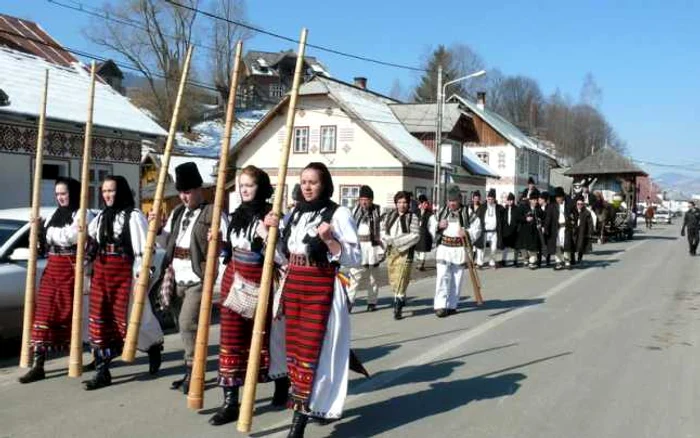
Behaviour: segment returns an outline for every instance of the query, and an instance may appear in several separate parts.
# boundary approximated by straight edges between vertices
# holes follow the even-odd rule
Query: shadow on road
[[[650,235],[643,234],[638,234],[637,236],[636,234],[634,240],[677,240],[681,237],[673,236]]]

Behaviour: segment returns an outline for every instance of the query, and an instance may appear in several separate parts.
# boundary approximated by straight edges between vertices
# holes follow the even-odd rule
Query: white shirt
[[[46,241],[47,245],[52,245],[64,247],[69,247],[77,244],[79,231],[78,230],[78,221],[77,217],[78,210],[72,214],[73,219],[72,223],[63,227],[46,227]],[[94,217],[94,215],[90,210],[86,210],[86,223],[90,224]],[[50,216],[45,222],[45,227],[51,219]]]
[[[484,218],[485,226],[485,231],[495,231],[497,227],[496,209],[496,205],[487,205],[486,213]]]
[[[142,256],[146,245],[146,239],[148,228],[148,221],[144,214],[138,209],[134,209],[131,214],[130,218],[129,227],[132,250],[134,254],[134,261],[132,271],[135,277],[140,270],[142,260]],[[95,218],[90,221],[88,228],[88,235],[100,243],[99,231],[103,213],[102,210]],[[114,236],[116,238],[120,237],[125,225],[125,212],[123,211],[116,216],[113,226]]]
[[[559,225],[563,225],[566,223],[565,212],[565,205],[563,202],[562,204],[558,204],[559,214],[559,216],[558,221]]]

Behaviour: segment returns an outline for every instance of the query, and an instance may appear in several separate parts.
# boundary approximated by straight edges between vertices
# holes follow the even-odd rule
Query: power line
[[[253,26],[242,21],[234,20],[194,7],[186,5],[170,0],[165,0],[166,2],[175,6],[195,12],[210,18],[237,25],[252,31],[297,44],[300,42],[297,39],[276,33],[259,27]],[[412,71],[427,72],[427,69],[418,67],[400,64],[381,60],[361,55],[357,55],[324,46],[316,45],[307,43],[305,46],[329,53],[353,59],[385,66],[409,70]]]

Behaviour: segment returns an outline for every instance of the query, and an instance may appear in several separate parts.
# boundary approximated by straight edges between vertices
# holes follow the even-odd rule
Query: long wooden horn
[[[260,365],[260,357],[268,312],[269,292],[271,287],[273,274],[275,249],[278,236],[278,227],[270,227],[268,235],[258,303],[256,311],[243,395],[239,418],[237,422],[237,431],[247,433],[251,430],[254,403]],[[282,213],[282,203],[292,139],[298,94],[303,72],[304,56],[308,31],[304,28],[301,32],[294,78],[290,97],[286,123],[286,135],[280,158],[277,182],[272,210],[279,218]]]
[[[208,244],[205,273],[204,277],[193,365],[187,403],[190,409],[201,409],[203,405],[204,377],[205,378],[211,315],[213,288],[217,275],[220,223],[221,213],[223,209],[229,152],[233,125],[235,121],[235,112],[236,92],[239,79],[240,65],[242,54],[242,41],[239,40],[236,46],[233,69],[231,73],[231,80],[226,115],[224,135],[222,140],[218,170],[212,220],[210,231],[211,238]]]
[[[133,300],[133,304],[128,325],[125,343],[122,354],[122,360],[128,363],[133,362],[135,358],[139,330],[151,275],[150,268],[154,253],[159,220],[151,220],[149,224],[146,243]],[[152,211],[160,213],[163,200],[163,194],[176,132],[182,99],[190,68],[193,46],[190,44],[187,51],[171,120],[168,136],[165,147],[152,207]]]
[[[27,264],[27,274],[25,286],[25,297],[22,339],[20,361],[20,367],[25,368],[31,366],[31,337],[35,306],[36,265],[37,261],[39,231],[40,225],[37,220],[40,216],[41,190],[43,158],[43,150],[49,79],[49,73],[48,68],[45,73],[44,90],[41,105],[38,130],[33,184],[31,218],[34,219],[30,224],[29,258]]]
[[[89,170],[92,152],[92,132],[96,75],[96,64],[94,60],[91,64],[91,72],[88,102],[88,109],[85,129],[83,154],[81,172],[81,182],[80,201],[77,220],[79,226],[75,270],[75,276],[73,296],[73,304],[69,366],[69,377],[80,377],[82,373],[82,355],[83,351],[82,326],[83,300],[84,274],[84,263],[87,240],[87,230],[86,215],[88,207],[89,181]]]

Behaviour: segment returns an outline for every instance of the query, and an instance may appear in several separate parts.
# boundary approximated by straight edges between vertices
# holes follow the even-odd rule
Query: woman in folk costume
[[[530,269],[537,269],[537,259],[543,246],[545,246],[544,239],[542,232],[542,226],[545,214],[539,205],[538,201],[539,193],[535,191],[530,193],[529,198],[529,205],[522,207],[521,216],[521,221],[518,233],[517,246],[519,250],[523,251]]]
[[[268,227],[263,222],[272,207],[267,201],[272,195],[273,191],[268,174],[255,166],[247,166],[241,172],[238,189],[243,202],[232,214],[228,225],[226,244],[229,245],[226,268],[223,274],[221,290],[220,336],[218,384],[224,389],[224,403],[208,422],[213,425],[223,425],[237,420],[239,412],[239,388],[244,384],[254,323],[255,306],[258,301],[253,298],[260,286]],[[269,319],[265,333],[259,378],[260,383],[275,380],[275,391],[272,402],[273,406],[286,406],[289,388],[283,343],[284,329],[284,320],[279,318]]]
[[[434,303],[434,309],[437,317],[442,318],[456,313],[459,300],[463,272],[469,260],[469,256],[465,239],[469,236],[472,241],[480,237],[481,227],[479,217],[470,218],[467,207],[462,206],[462,197],[459,187],[453,185],[447,192],[447,205],[441,209],[437,216],[431,231],[434,235],[436,246],[436,289]]]
[[[485,249],[489,249],[489,267],[496,268],[496,260],[497,252],[503,249],[503,220],[504,208],[496,203],[496,189],[490,189],[487,195],[487,202],[479,207],[476,212],[476,216],[480,219],[481,229],[481,235],[474,243],[477,253],[477,264],[479,268],[483,268],[484,264]]]
[[[88,233],[97,248],[90,287],[89,318],[89,339],[95,360],[96,372],[93,378],[85,383],[85,390],[94,390],[111,385],[110,363],[113,358],[121,354],[126,334],[128,313],[134,277],[138,275],[146,242],[148,223],[143,213],[135,208],[135,201],[127,180],[122,176],[107,176],[102,184],[101,190],[105,208],[89,224]],[[150,301],[146,299],[137,345],[138,350],[149,352],[149,372],[154,375],[160,367],[163,338],[162,330],[150,307]]]
[[[425,194],[421,194],[418,198],[419,208],[419,222],[420,238],[415,248],[415,256],[420,265],[416,268],[420,271],[425,271],[425,264],[426,254],[432,252],[433,241],[431,233],[430,235],[431,221],[434,220],[431,204]]]
[[[66,350],[70,343],[77,243],[79,234],[78,223],[75,217],[79,207],[80,195],[80,182],[71,178],[58,178],[55,184],[55,194],[58,208],[44,225],[43,246],[48,252],[48,258],[45,270],[42,275],[37,295],[32,328],[31,343],[33,351],[33,366],[25,375],[19,378],[19,383],[28,383],[45,379],[44,364],[49,352]],[[87,221],[92,220],[92,214],[87,211]]]
[[[362,259],[360,267],[350,269],[351,283],[348,293],[350,302],[354,303],[358,288],[367,291],[367,311],[371,312],[376,310],[379,288],[376,278],[377,268],[384,257],[384,250],[382,246],[380,227],[381,228],[380,210],[379,206],[373,203],[374,194],[370,186],[362,185],[360,189],[358,203],[352,214],[357,226]]]
[[[325,419],[340,419],[347,391],[350,354],[350,319],[346,287],[337,274],[339,266],[357,267],[361,260],[359,237],[350,210],[331,201],[334,188],[330,173],[323,163],[309,163],[300,175],[303,199],[284,220],[278,251],[288,259],[287,272],[282,289],[281,306],[285,317],[287,364],[291,387],[291,407],[295,411],[288,437],[303,437],[309,416]],[[274,226],[273,218],[268,215],[267,222]]]
[[[411,197],[409,192],[399,190],[394,197],[396,209],[388,214],[382,227],[381,238],[387,249],[387,266],[389,281],[394,293],[394,319],[398,320],[402,319],[402,310],[406,302],[405,294],[410,280],[411,266],[413,259],[414,247],[420,238],[419,229],[420,221],[418,217],[409,211]]]

